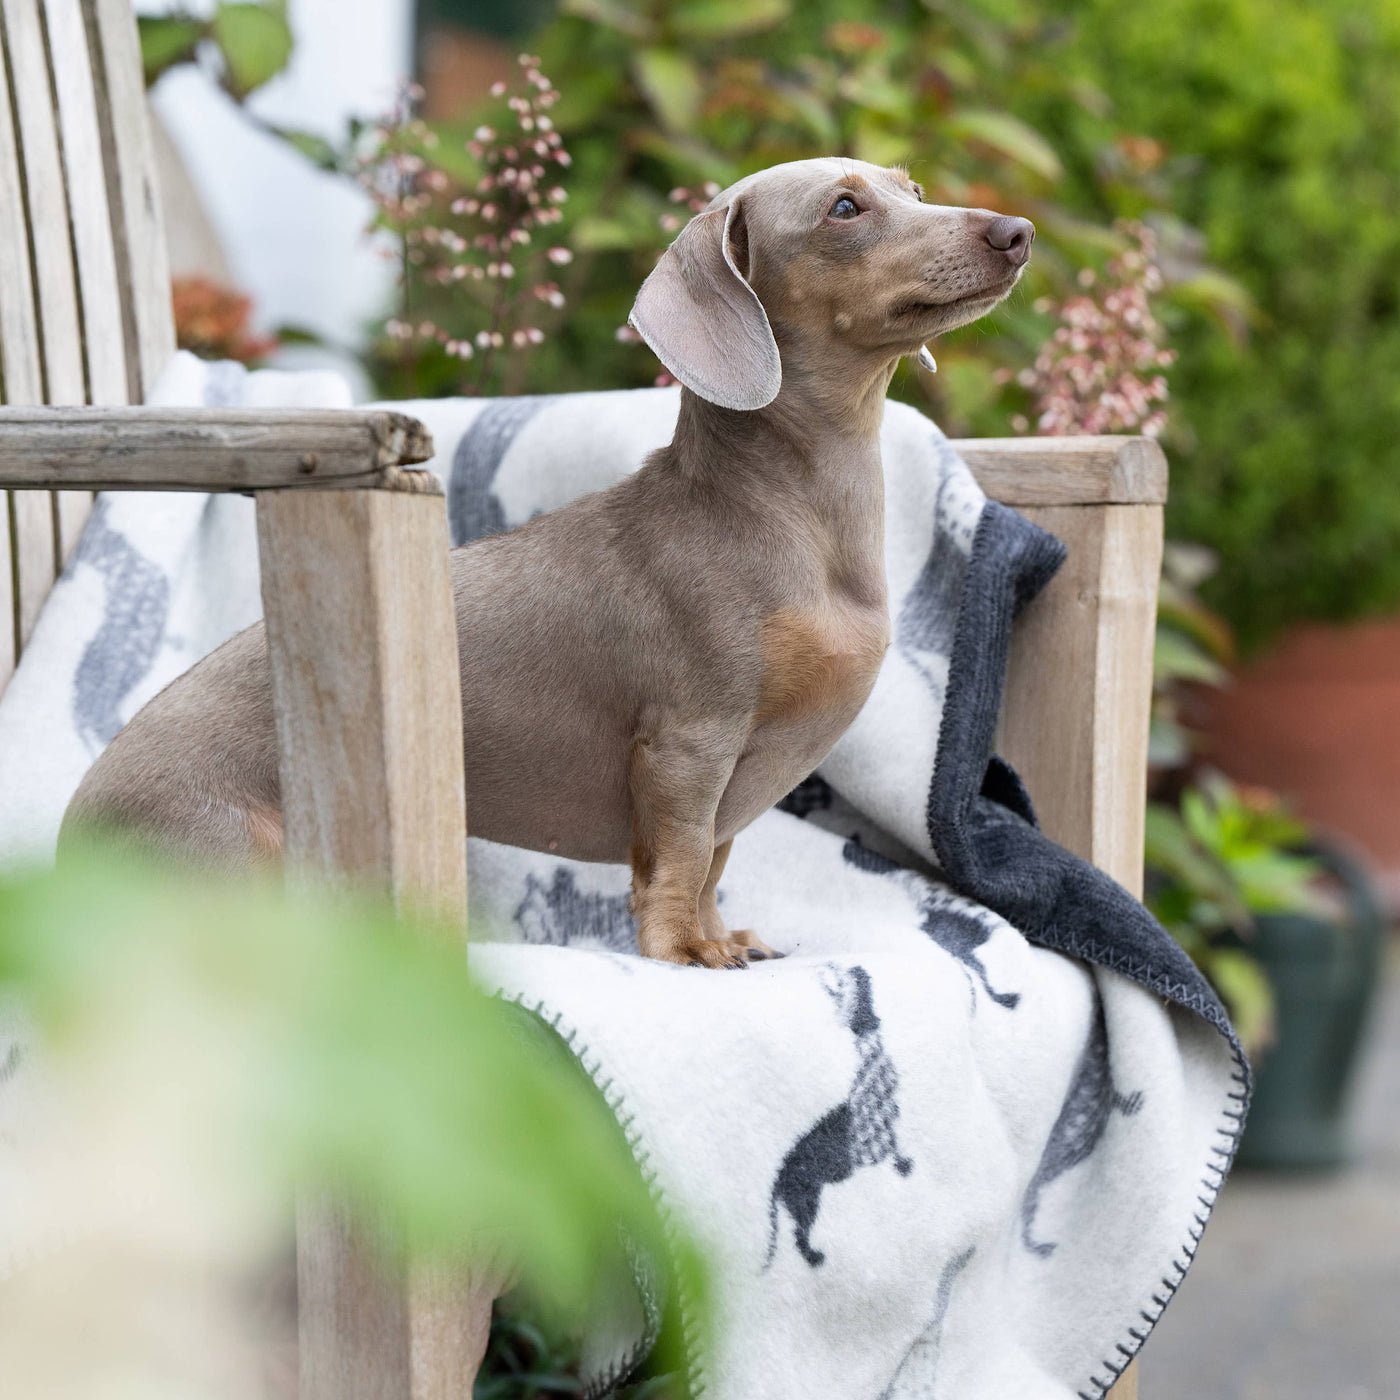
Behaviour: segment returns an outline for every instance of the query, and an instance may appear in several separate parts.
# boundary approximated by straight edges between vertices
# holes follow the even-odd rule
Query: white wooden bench
[[[175,350],[165,247],[132,0],[0,0],[0,384],[0,690],[9,679],[100,488],[254,492],[277,711],[287,850],[294,860],[376,879],[400,897],[466,918],[463,778],[461,717],[442,490],[414,465],[432,450],[415,420],[387,412],[147,410],[138,406]],[[1159,448],[1139,438],[978,440],[957,443],[986,491],[1056,533],[1070,547],[1069,563],[1018,623],[1001,729],[1001,749],[1025,778],[1049,833],[1135,891],[1141,883],[1151,657],[1167,471]],[[348,1222],[333,1208],[315,1202],[302,1209],[298,1239],[302,1400],[462,1400],[484,1350],[493,1290],[487,1278],[385,1280],[369,1270]],[[1116,1400],[1134,1400],[1132,1371],[1115,1388]]]

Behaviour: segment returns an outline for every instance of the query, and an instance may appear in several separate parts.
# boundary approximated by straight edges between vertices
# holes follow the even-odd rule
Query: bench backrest
[[[175,350],[164,229],[155,180],[137,28],[130,0],[0,0],[0,388],[0,401],[12,405],[117,405],[140,401]],[[92,506],[90,493],[14,491],[0,498],[0,690],[6,684],[50,589]]]

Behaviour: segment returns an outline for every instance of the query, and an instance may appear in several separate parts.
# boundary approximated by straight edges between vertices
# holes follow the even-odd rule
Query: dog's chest
[[[767,615],[761,623],[762,674],[754,720],[755,728],[801,726],[804,730],[834,728],[831,743],[852,720],[870,693],[888,645],[889,625],[883,609],[828,608],[817,612],[784,607]]]

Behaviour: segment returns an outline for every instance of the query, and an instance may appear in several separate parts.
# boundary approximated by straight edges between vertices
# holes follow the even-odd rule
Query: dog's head
[[[847,159],[823,158],[780,165],[747,177],[716,196],[708,209],[691,220],[645,280],[629,320],[675,378],[701,397],[730,409],[758,409],[771,402],[781,389],[785,359],[792,357],[809,374],[847,375],[862,366],[885,367],[936,335],[982,316],[1011,291],[1029,258],[1035,227],[1027,220],[982,210],[924,204],[921,190],[904,172]]]

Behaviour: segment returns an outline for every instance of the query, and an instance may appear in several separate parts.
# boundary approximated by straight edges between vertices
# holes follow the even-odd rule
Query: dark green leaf
[[[148,87],[170,68],[193,60],[199,43],[207,34],[207,26],[202,22],[177,16],[151,16],[143,15],[138,18],[143,75]]]

